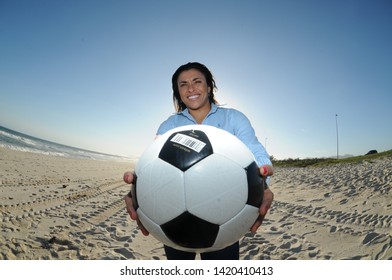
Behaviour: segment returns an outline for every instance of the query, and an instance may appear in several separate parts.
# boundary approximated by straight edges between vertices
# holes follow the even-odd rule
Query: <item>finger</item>
[[[274,195],[272,191],[268,188],[264,190],[263,200],[259,210],[261,216],[265,216],[270,208],[273,200],[274,199]]]
[[[132,184],[134,179],[134,177],[133,173],[128,171],[129,172],[125,172],[123,176],[123,178],[124,182],[128,184]]]
[[[252,226],[250,230],[252,233],[256,233],[257,229],[260,227],[263,222],[266,215],[271,206],[274,196],[274,195],[270,189],[266,189],[264,192],[263,201],[259,209],[259,215],[256,221]]]
[[[139,228],[144,236],[148,236],[149,235],[149,231],[143,226],[139,219],[137,219],[137,223]]]
[[[130,198],[127,194],[124,198],[126,206],[127,211],[129,215],[132,220],[136,220],[138,227],[141,231],[143,235],[147,236],[149,235],[149,231],[144,227],[138,218],[137,212],[136,211],[133,206],[132,198]]]
[[[265,216],[267,214],[270,207],[267,205],[262,205],[259,210],[259,212],[261,216]]]
[[[252,226],[250,230],[252,233],[256,233],[258,229],[261,225],[263,221],[265,216],[259,215],[256,221]]]
[[[134,208],[133,205],[132,198],[130,198],[127,194],[124,198],[125,203],[126,205],[126,209],[128,213],[132,220],[136,220],[137,218],[137,213]]]
[[[264,177],[268,176],[272,176],[274,172],[273,171],[273,167],[270,165],[264,165],[260,167],[259,170],[260,175]]]

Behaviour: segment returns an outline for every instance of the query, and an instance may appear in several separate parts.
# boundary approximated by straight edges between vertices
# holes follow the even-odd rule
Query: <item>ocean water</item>
[[[102,153],[86,150],[57,143],[52,142],[21,133],[4,127],[0,126],[0,147],[7,148],[19,151],[37,153],[41,154],[66,157],[87,159],[102,160],[127,161],[133,160],[130,158]]]

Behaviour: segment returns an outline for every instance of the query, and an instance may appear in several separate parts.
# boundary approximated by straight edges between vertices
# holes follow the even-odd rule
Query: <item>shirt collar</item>
[[[219,107],[216,104],[212,103],[211,102],[211,107],[210,111],[207,115],[205,119],[212,114],[213,114],[217,111]],[[180,114],[184,115],[186,117],[191,120],[195,122],[195,121],[192,115],[189,112],[187,107],[186,109],[179,113]]]

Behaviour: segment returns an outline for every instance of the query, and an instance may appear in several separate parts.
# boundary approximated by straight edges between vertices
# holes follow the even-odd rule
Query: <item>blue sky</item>
[[[138,155],[152,142],[158,125],[175,111],[172,103],[171,76],[180,65],[192,61],[204,63],[214,74],[218,87],[217,98],[220,103],[244,112],[252,122],[258,137],[270,154],[279,159],[290,158],[322,157],[336,155],[336,114],[338,114],[339,142],[339,153],[358,155],[373,149],[383,151],[392,149],[392,2],[388,0],[360,1],[273,1],[253,0],[148,1],[124,0],[104,1],[50,0],[22,1],[0,0],[0,125],[38,137],[64,144],[106,153],[130,156]]]

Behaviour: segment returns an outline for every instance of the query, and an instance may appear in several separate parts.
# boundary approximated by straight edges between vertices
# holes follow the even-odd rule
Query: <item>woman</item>
[[[172,76],[173,101],[178,113],[171,116],[159,126],[156,137],[174,128],[181,126],[195,124],[202,124],[214,126],[227,131],[239,138],[250,149],[254,156],[259,167],[260,175],[266,178],[267,184],[269,180],[269,176],[273,175],[273,168],[269,157],[265,149],[257,139],[254,130],[246,116],[240,112],[234,109],[225,108],[218,106],[214,96],[214,92],[217,88],[214,80],[212,74],[207,67],[202,64],[194,62],[180,66]],[[239,259],[239,242],[218,251],[200,254],[202,259]],[[273,194],[267,186],[264,192],[263,202],[260,208],[260,213],[259,217],[250,230],[255,233],[261,224],[271,205],[273,200]],[[195,259],[195,253],[185,252],[164,245],[166,255],[168,259]],[[149,234],[137,218],[137,214],[133,206],[131,197],[128,194],[125,198],[127,210],[131,218],[137,222],[143,234],[147,235]],[[131,172],[124,173],[124,182],[131,184],[134,178]]]

